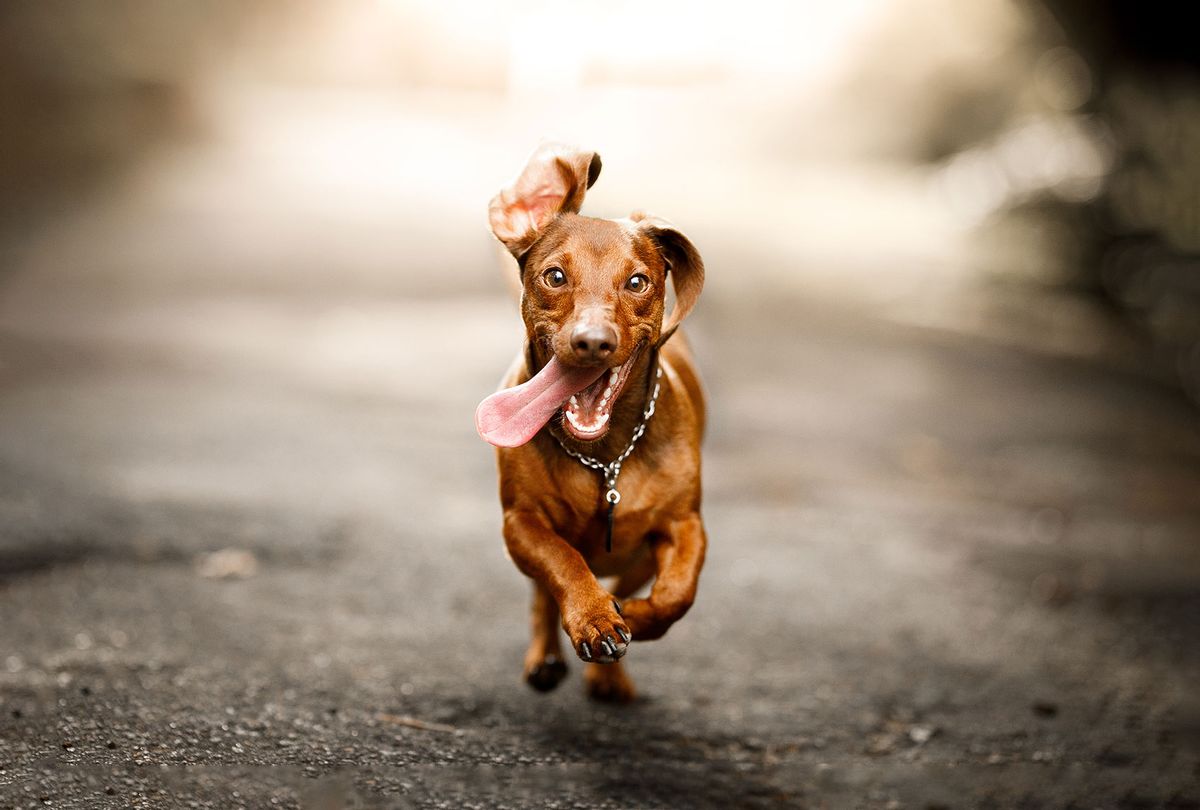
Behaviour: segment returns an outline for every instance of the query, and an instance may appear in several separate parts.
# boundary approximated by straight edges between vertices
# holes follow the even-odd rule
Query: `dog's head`
[[[493,232],[518,261],[523,289],[522,313],[531,345],[566,368],[605,369],[609,371],[566,404],[564,425],[578,440],[593,441],[607,432],[608,417],[638,358],[670,337],[695,304],[703,287],[704,265],[696,249],[682,233],[666,221],[639,211],[620,221],[578,216],[585,194],[600,174],[600,156],[556,144],[543,144],[515,181],[491,200],[488,217]],[[663,322],[668,277],[675,288],[675,306]]]

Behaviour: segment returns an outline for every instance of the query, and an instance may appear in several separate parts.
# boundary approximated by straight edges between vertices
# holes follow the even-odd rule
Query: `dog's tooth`
[[[576,395],[572,395],[569,400],[570,406],[578,407],[578,400]]]
[[[594,414],[591,420],[578,412],[569,409],[564,411],[565,416],[567,420],[575,429],[586,432],[595,432],[605,425],[609,418],[609,414],[601,411]]]
[[[610,371],[610,383],[615,384],[619,377],[619,370],[615,368]]]
[[[606,399],[611,396],[613,388],[609,386],[605,388],[603,394],[603,398]]]

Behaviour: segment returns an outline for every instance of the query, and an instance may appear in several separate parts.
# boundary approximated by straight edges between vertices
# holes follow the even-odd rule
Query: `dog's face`
[[[586,190],[599,175],[600,161],[596,155],[547,144],[536,153],[515,183],[494,198],[488,211],[493,231],[519,261],[523,286],[522,313],[532,350],[543,363],[553,356],[562,366],[607,369],[594,383],[570,398],[563,408],[565,429],[582,442],[597,440],[607,432],[609,417],[639,357],[670,335],[694,305],[703,284],[704,265],[691,242],[666,221],[638,212],[623,220],[605,220],[576,215]],[[665,298],[669,274],[675,287],[676,305],[664,326]]]
[[[660,337],[665,298],[666,263],[646,235],[622,223],[567,214],[556,217],[522,260],[522,313],[534,353],[550,352],[565,366],[599,366],[608,369],[595,383],[576,393],[564,406],[562,427],[580,441],[595,440],[607,432],[609,416],[631,377],[638,357]]]
[[[667,270],[665,260],[647,235],[628,223],[565,214],[556,218],[523,258],[522,275],[523,284],[522,313],[530,338],[543,343],[566,365],[603,365],[610,368],[622,365],[644,346],[656,342],[661,330],[665,300]]]

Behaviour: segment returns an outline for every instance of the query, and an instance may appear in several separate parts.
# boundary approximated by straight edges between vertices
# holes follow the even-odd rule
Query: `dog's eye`
[[[546,284],[550,287],[555,288],[563,286],[566,282],[566,276],[562,269],[556,267],[546,270],[543,274],[543,278]]]
[[[630,277],[626,284],[626,289],[636,293],[641,293],[648,289],[650,283],[648,278],[643,274],[638,273]]]

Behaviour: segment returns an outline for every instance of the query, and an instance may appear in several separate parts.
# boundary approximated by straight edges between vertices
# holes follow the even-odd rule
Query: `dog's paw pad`
[[[565,677],[567,673],[567,665],[555,655],[548,655],[542,660],[526,670],[525,677],[526,682],[534,689],[541,692],[547,692],[553,690]]]

